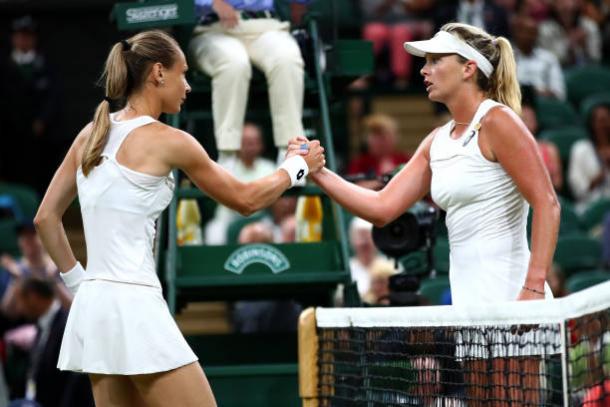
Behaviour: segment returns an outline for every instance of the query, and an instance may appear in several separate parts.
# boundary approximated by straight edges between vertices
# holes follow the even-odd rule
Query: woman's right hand
[[[303,156],[307,164],[309,169],[309,173],[312,174],[320,170],[324,167],[326,162],[324,152],[324,148],[320,144],[319,140],[313,140],[308,143],[308,154]]]

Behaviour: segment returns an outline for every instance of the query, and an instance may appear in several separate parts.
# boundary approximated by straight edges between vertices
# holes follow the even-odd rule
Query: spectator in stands
[[[435,19],[436,30],[448,22],[457,22],[469,24],[485,30],[491,34],[499,36],[509,37],[510,33],[508,19],[508,15],[505,9],[497,5],[491,0],[459,0],[447,2],[437,8]]]
[[[551,3],[551,18],[540,24],[539,45],[556,55],[563,67],[599,62],[601,58],[601,39],[599,29],[594,21],[582,13],[581,0],[556,0]]]
[[[413,65],[412,57],[404,52],[403,43],[418,38],[426,38],[430,36],[434,27],[429,13],[436,0],[416,0],[407,2],[400,0],[361,0],[362,10],[366,20],[363,30],[363,38],[373,42],[373,53],[378,56],[384,48],[388,49],[391,72],[394,79],[394,85],[399,88],[406,87],[411,77]]]
[[[286,217],[281,221],[280,225],[280,236],[279,243],[290,243],[296,241],[296,218],[294,214]]]
[[[357,283],[358,292],[362,298],[371,289],[371,279],[370,268],[376,260],[383,260],[383,256],[379,255],[376,247],[372,239],[372,229],[373,225],[361,218],[356,217],[351,220],[349,231],[350,242],[354,253],[350,260],[350,265],[352,280]]]
[[[523,14],[533,18],[538,23],[544,21],[548,18],[550,11],[550,0],[516,0],[515,3],[514,12],[517,14]]]
[[[556,192],[562,190],[564,182],[563,177],[563,166],[558,148],[554,143],[544,140],[538,139],[539,128],[537,119],[536,106],[537,101],[535,91],[531,85],[522,86],[522,107],[521,118],[528,129],[537,140],[538,147],[546,169],[548,172]]]
[[[368,291],[364,294],[363,298],[364,302],[373,305],[389,305],[390,301],[389,296],[390,292],[389,287],[389,280],[392,275],[396,274],[396,270],[393,262],[385,259],[377,259],[371,265],[369,270],[370,280],[370,286]]]
[[[575,209],[581,213],[588,204],[601,197],[610,197],[610,105],[600,104],[592,109],[588,122],[588,127],[590,139],[576,141],[571,148],[568,172],[568,181],[577,202]]]
[[[11,276],[11,281],[2,300],[2,310],[7,316],[16,317],[18,313],[16,307],[16,298],[15,296],[18,282],[28,277],[47,278],[54,282],[53,287],[56,295],[64,309],[68,309],[72,301],[72,295],[58,276],[58,269],[44,248],[32,222],[28,221],[17,225],[16,232],[18,239],[18,246],[23,257],[16,260],[6,253],[0,257],[0,261],[3,268],[9,272]]]
[[[240,150],[238,154],[237,161],[231,164],[231,168],[227,168],[235,177],[245,182],[252,181],[275,172],[275,164],[269,160],[261,157],[264,149],[264,145],[261,127],[255,124],[249,122],[244,124]],[[224,244],[226,241],[226,234],[229,224],[240,217],[239,213],[219,204],[216,210],[214,218],[206,225],[205,238],[206,244]]]
[[[607,0],[584,0],[583,9],[583,14],[597,23],[602,37],[602,56],[607,60],[610,53],[610,2]]]
[[[536,21],[532,18],[524,14],[516,15],[512,22],[512,34],[517,71],[518,80],[521,85],[533,85],[539,96],[549,97],[564,100],[566,96],[565,83],[560,64],[556,56],[548,50],[541,48],[537,46],[538,34],[538,26]]]
[[[38,333],[30,354],[30,362],[27,375],[27,383],[26,397],[35,400],[44,407],[68,407],[77,406],[81,407],[94,406],[91,390],[87,376],[82,374],[57,370],[57,363],[64,330],[68,316],[68,311],[64,309],[56,295],[56,281],[36,276],[29,276],[19,282],[18,287],[18,307],[25,317],[36,322]]]
[[[292,300],[285,300],[281,301],[240,301],[235,303],[233,316],[235,330],[240,333],[287,332],[292,332],[296,331],[298,324],[298,318],[302,309],[301,305]],[[255,222],[247,225],[240,231],[239,240],[239,244],[268,243],[273,243],[273,231],[270,225],[264,222]]]
[[[372,189],[379,189],[384,185],[376,178],[381,175],[393,171],[398,165],[406,163],[411,156],[403,152],[398,151],[397,147],[398,129],[396,121],[389,116],[382,114],[374,114],[364,119],[364,125],[366,133],[366,151],[352,159],[348,165],[347,174],[353,176],[362,177],[366,180],[357,182],[360,185]]]
[[[2,69],[3,80],[8,81],[7,93],[2,96],[10,100],[10,115],[6,115],[4,126],[10,137],[4,138],[5,146],[1,149],[6,153],[0,153],[0,161],[5,161],[4,177],[10,181],[27,183],[43,193],[64,151],[64,146],[58,146],[61,136],[61,106],[57,82],[50,65],[38,48],[37,24],[29,15],[13,20],[11,40],[12,49],[7,66]],[[14,152],[27,151],[31,160],[23,160],[23,155]],[[30,165],[33,160],[37,165]]]
[[[195,67],[212,77],[212,98],[216,145],[219,152],[219,162],[230,168],[237,160],[248,96],[249,83],[251,75],[251,63],[263,71],[267,79],[275,145],[279,148],[278,159],[283,159],[288,140],[296,134],[305,134],[301,123],[304,88],[304,64],[298,44],[289,33],[289,23],[278,20],[271,0],[242,1],[238,0],[195,0],[201,19],[189,46],[189,51],[194,61]],[[291,0],[293,23],[300,24],[308,0]]]

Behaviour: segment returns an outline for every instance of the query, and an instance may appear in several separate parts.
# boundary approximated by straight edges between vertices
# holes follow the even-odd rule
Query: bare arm
[[[560,217],[560,206],[552,185],[550,178],[545,168],[537,147],[536,141],[516,114],[507,108],[496,108],[486,115],[482,123],[481,138],[481,149],[486,156],[500,163],[513,180],[521,193],[531,206],[533,211],[531,254],[528,271],[524,285],[532,289],[543,292],[546,278],[552,264],[558,234]],[[523,289],[517,299],[540,299],[541,295]]]
[[[425,138],[411,159],[399,173],[380,191],[375,191],[361,187],[346,181],[331,171],[325,168],[310,176],[324,191],[329,196],[352,213],[378,226],[385,225],[398,217],[416,202],[427,194],[430,190],[431,174],[429,162],[429,154],[430,146],[436,130]]]
[[[76,174],[79,164],[79,153],[90,130],[89,124],[78,135],[52,180],[39,208],[34,221],[39,235],[45,247],[53,261],[61,272],[69,271],[76,265],[76,259],[70,246],[62,222],[62,218],[66,210],[76,196],[77,192],[76,185]]]
[[[248,183],[241,182],[210,158],[201,145],[189,134],[172,128],[168,133],[165,155],[166,162],[172,167],[182,169],[198,187],[220,203],[245,215],[251,214],[272,204],[291,186],[290,179],[286,171],[279,169],[270,175]],[[315,141],[310,144],[309,154],[303,156],[311,171],[315,171],[322,167],[324,162],[323,148]]]

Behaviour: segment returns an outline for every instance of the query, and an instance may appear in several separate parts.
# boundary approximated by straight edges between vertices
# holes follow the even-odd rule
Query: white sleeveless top
[[[529,206],[512,179],[499,163],[489,161],[482,154],[479,147],[479,131],[481,119],[491,108],[503,105],[489,99],[481,103],[472,121],[460,138],[452,139],[450,134],[455,122],[450,121],[438,130],[432,142],[430,150],[430,165],[432,173],[431,194],[435,203],[447,212],[446,221],[450,245],[450,284],[453,304],[482,304],[487,302],[511,301],[516,299],[525,281],[530,255],[526,233],[526,225]],[[546,298],[550,298],[549,289]]]
[[[153,250],[156,220],[172,199],[174,186],[173,176],[155,176],[135,171],[119,164],[116,159],[116,154],[126,137],[136,128],[155,122],[151,116],[141,116],[133,119],[117,122],[114,113],[109,115],[111,124],[107,143],[102,153],[102,162],[90,172],[88,176],[84,176],[80,167],[77,172],[77,186],[83,220],[87,251],[87,265],[86,280],[106,280],[160,287],[160,282],[156,274]]]

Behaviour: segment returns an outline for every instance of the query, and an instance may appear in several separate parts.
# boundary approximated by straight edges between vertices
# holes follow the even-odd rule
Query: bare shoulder
[[[80,162],[82,158],[86,144],[92,132],[93,126],[93,122],[89,122],[88,124],[83,127],[74,140],[72,147],[74,151],[75,156],[77,162]]]
[[[155,123],[151,129],[151,139],[154,145],[155,153],[162,158],[167,165],[173,168],[181,168],[187,162],[193,161],[198,157],[207,156],[201,144],[190,134],[184,131],[162,123]]]
[[[157,142],[164,148],[179,148],[194,142],[198,144],[194,137],[187,132],[157,121],[156,123],[151,124],[150,130],[152,138],[156,142]]]
[[[492,134],[496,135],[509,134],[517,128],[524,129],[525,127],[521,119],[513,110],[506,106],[496,106],[489,110],[489,112],[481,119],[481,127],[483,133],[490,129]]]
[[[430,158],[430,151],[432,143],[434,139],[434,138],[442,126],[439,126],[432,130],[424,139],[420,144],[416,152],[416,155],[422,154],[429,162]]]

